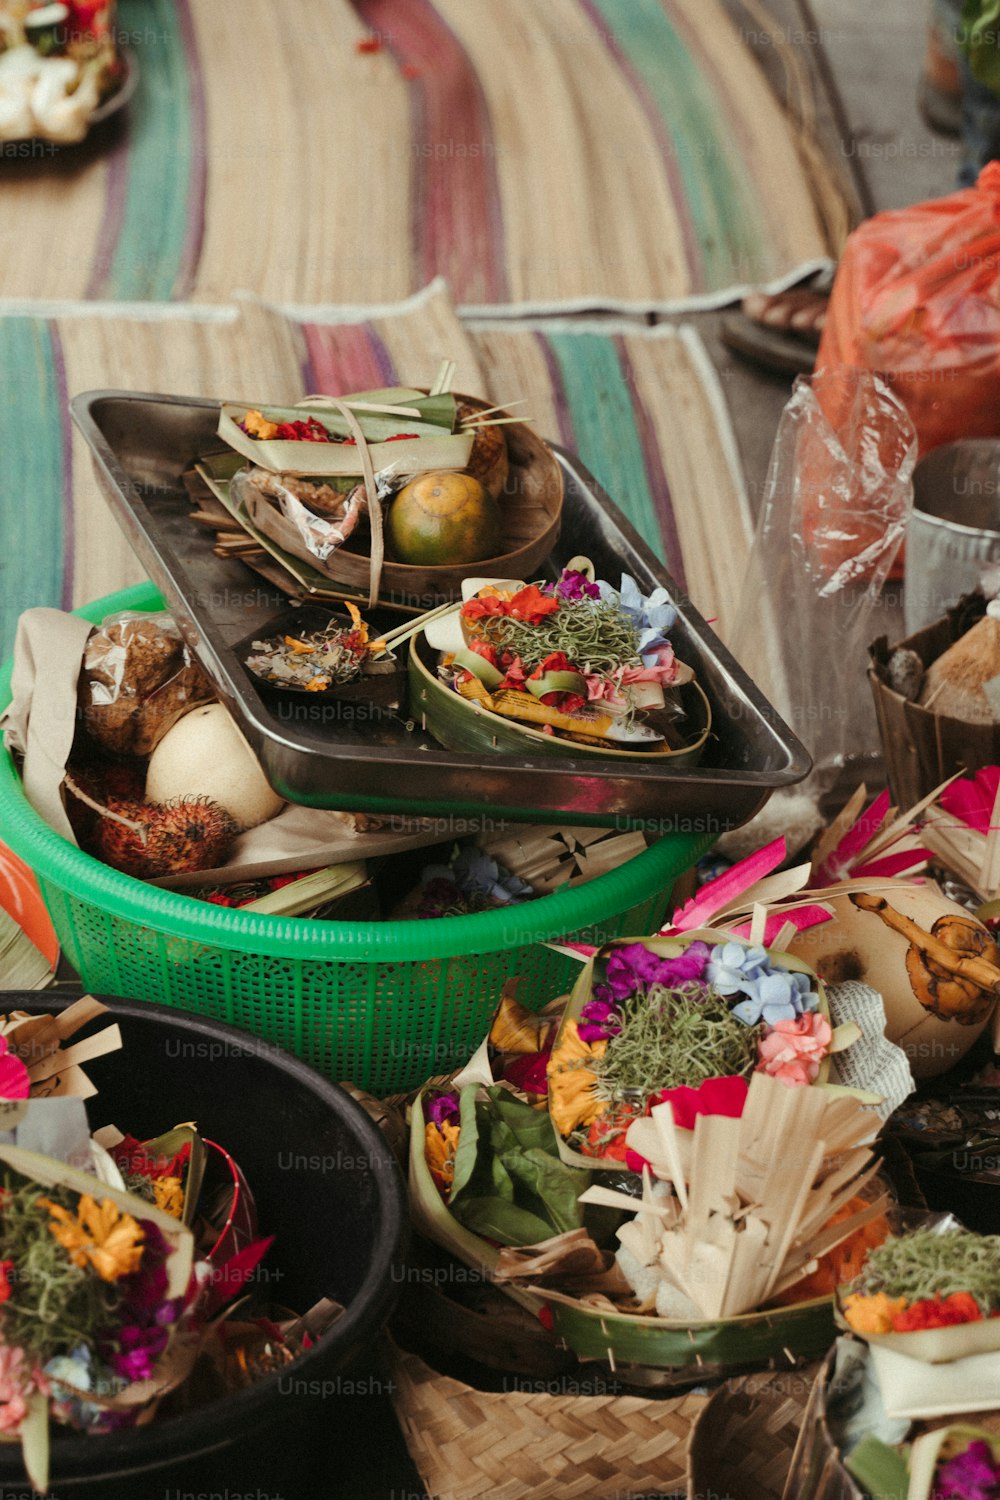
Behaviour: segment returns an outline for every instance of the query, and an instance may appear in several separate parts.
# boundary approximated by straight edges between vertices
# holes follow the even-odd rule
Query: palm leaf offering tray
[[[590,754],[696,759],[709,735],[712,713],[690,667],[677,660],[667,634],[678,618],[664,588],[647,598],[627,574],[618,588],[596,580],[590,559],[576,556],[553,583],[467,583],[465,603],[429,622],[422,635],[428,649],[441,652],[433,675],[416,645],[409,655],[415,694],[426,707],[429,725],[436,739],[454,748],[491,747],[546,756],[562,754],[566,742]]]
[[[609,943],[584,965],[559,1026],[548,1071],[548,1103],[561,1159],[570,1164],[611,1171],[636,1170],[663,1153],[653,1106],[669,1101],[675,1120],[686,1122],[702,1111],[737,1116],[745,1102],[749,1078],[758,1069],[798,1086],[827,1083],[831,1053],[856,1041],[856,1029],[831,1027],[823,982],[799,959],[708,929],[695,929],[678,936]]]
[[[650,1118],[662,1143],[641,1178],[641,1196],[598,1185],[589,1171],[560,1160],[552,1123],[503,1085],[427,1089],[414,1107],[410,1162],[411,1206],[418,1229],[489,1276],[525,1306],[547,1310],[555,1329],[578,1355],[702,1376],[758,1362],[818,1356],[832,1339],[836,1266],[851,1265],[860,1245],[876,1244],[888,1234],[887,1198],[873,1190],[872,1119],[857,1101],[819,1089],[796,1088],[758,1071],[746,1092],[741,1115],[698,1112],[687,1129],[676,1126],[669,1102]]]
[[[405,689],[405,673],[398,658],[384,640],[371,637],[356,605],[347,603],[348,614],[332,613],[320,607],[307,605],[293,608],[271,622],[268,633],[262,640],[256,633],[234,648],[251,677],[263,688],[278,694],[307,694],[312,701],[371,702],[398,709]]]
[[[244,462],[238,467],[202,471],[221,500],[255,526],[258,540],[297,559],[332,581],[367,590],[369,605],[455,598],[471,563],[505,573],[537,566],[548,554],[558,534],[563,502],[563,477],[552,451],[521,418],[447,389],[455,366],[445,361],[430,392],[400,386],[335,398],[315,396],[292,408],[222,403],[217,436]]]
[[[432,590],[380,598],[379,608],[369,608],[369,557],[356,554],[364,569],[358,584],[337,583],[313,565],[276,546],[244,513],[230,483],[245,455],[219,451],[218,427],[225,414],[219,402],[120,392],[89,392],[73,400],[73,414],[92,451],[97,477],[124,530],[276,791],[290,802],[368,812],[481,814],[485,805],[506,817],[642,829],[654,833],[717,834],[750,818],[774,788],[799,781],[809,767],[802,748],[592,477],[575,459],[531,436],[559,472],[559,492],[565,492],[564,542],[553,533],[540,566],[497,573],[493,559],[461,566],[463,575],[535,580],[551,600],[578,552],[630,608],[634,597],[669,617],[670,661],[661,708],[614,702],[616,668],[604,674],[586,649],[573,665],[603,693],[601,713],[584,715],[615,729],[647,722],[658,726],[652,752],[591,734],[573,740],[545,722],[508,719],[462,696],[436,674],[440,656],[424,633],[459,608]],[[351,714],[311,692],[277,694],[248,671],[246,644],[278,638],[289,597],[314,604],[356,604],[372,639],[389,640],[400,663],[409,655],[409,702],[400,709]],[[577,680],[554,676],[543,693],[518,695],[534,712],[580,705]],[[642,675],[644,651],[666,654],[665,643],[644,642],[641,624],[633,633],[633,669]],[[510,434],[531,429],[519,421],[491,429],[505,433],[511,473],[518,472],[520,448]],[[440,699],[473,727],[469,739],[441,719]],[[330,445],[298,438],[311,451]],[[308,407],[293,421],[311,422]],[[226,545],[211,538],[225,527]]]

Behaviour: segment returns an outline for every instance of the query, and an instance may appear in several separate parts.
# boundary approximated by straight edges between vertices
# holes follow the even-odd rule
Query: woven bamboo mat
[[[736,287],[782,279],[836,251],[843,216],[829,209],[837,189],[798,112],[786,112],[723,0],[350,0],[297,0],[293,7],[262,0],[120,0],[120,29],[139,63],[140,85],[126,122],[109,123],[79,149],[0,154],[0,296],[221,302],[242,288],[282,301],[379,304],[410,295],[438,273],[448,277],[458,304],[478,310],[672,309],[727,301]]]
[[[235,305],[198,309],[90,304],[0,305],[0,382],[7,393],[4,442],[0,447],[0,522],[6,546],[0,560],[0,654],[7,653],[19,611],[41,603],[68,608],[139,580],[141,569],[97,487],[86,446],[69,421],[66,398],[87,389],[110,387],[184,395],[292,402],[308,392],[358,390],[395,382],[428,383],[441,356],[457,360],[456,389],[499,402],[522,398],[538,432],[575,450],[708,617],[729,618],[752,534],[731,429],[715,373],[697,336],[684,329],[603,324],[587,329],[564,323],[462,325],[439,283],[404,304],[376,310],[360,320],[330,308],[299,309],[294,317],[247,299]]]

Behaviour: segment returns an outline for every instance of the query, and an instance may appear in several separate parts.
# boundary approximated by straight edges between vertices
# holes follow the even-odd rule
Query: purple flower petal
[[[606,1039],[611,1035],[616,1035],[620,1030],[620,1026],[599,1025],[586,1022],[578,1025],[577,1033],[581,1041],[588,1044]]]
[[[429,1100],[424,1101],[425,1118],[428,1123],[433,1123],[439,1126],[446,1122],[458,1120],[460,1113],[459,1098],[456,1092],[437,1094]]]
[[[581,1014],[585,1020],[598,1024],[602,1024],[617,1016],[617,1008],[610,1001],[594,999],[590,1001],[582,1007]]]
[[[932,1500],[995,1500],[1000,1484],[1000,1466],[994,1463],[990,1446],[983,1439],[971,1442],[965,1451],[942,1465],[937,1472]]]

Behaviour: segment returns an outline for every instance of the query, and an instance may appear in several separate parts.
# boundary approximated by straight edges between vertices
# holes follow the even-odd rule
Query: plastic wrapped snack
[[[171,726],[190,709],[215,697],[211,684],[192,655],[170,615],[122,612],[108,617],[87,640],[78,690],[80,720],[90,738],[103,748],[119,755],[148,756]]]

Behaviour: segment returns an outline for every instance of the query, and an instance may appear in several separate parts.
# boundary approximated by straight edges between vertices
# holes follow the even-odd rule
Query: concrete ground
[[[803,7],[798,0],[768,0],[778,30],[795,41],[822,95],[825,59],[844,110],[842,119],[821,104],[820,133],[828,158],[846,174],[860,175],[858,210],[892,209],[951,192],[956,187],[960,150],[957,140],[931,133],[917,110],[917,94],[926,35],[927,0],[816,0]],[[792,378],[764,375],[731,353],[718,337],[719,313],[691,317],[705,340],[723,383],[744,464],[750,500],[757,510],[780,413],[791,390]]]

